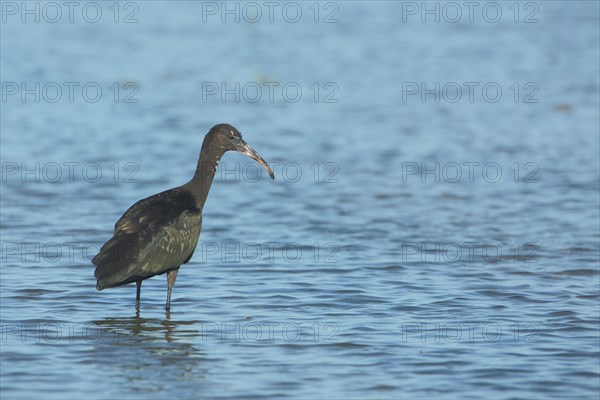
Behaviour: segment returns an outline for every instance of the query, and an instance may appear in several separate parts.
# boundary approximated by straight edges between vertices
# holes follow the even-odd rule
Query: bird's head
[[[228,124],[218,124],[211,128],[207,135],[215,145],[223,149],[223,152],[230,151],[237,151],[242,153],[253,159],[263,166],[269,174],[272,179],[274,179],[274,174],[272,170],[265,160],[247,143],[243,139],[241,133],[234,127]]]

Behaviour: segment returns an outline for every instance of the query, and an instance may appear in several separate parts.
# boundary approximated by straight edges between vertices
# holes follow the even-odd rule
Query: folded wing
[[[201,212],[196,206],[191,193],[177,188],[150,197],[134,204],[115,224],[114,236],[104,245],[91,262],[96,266],[95,274],[98,290],[134,282],[167,272],[189,261],[196,247],[201,229],[202,218]]]

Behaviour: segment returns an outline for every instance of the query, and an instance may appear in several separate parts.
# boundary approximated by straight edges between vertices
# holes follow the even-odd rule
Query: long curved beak
[[[237,151],[238,151],[248,156],[256,161],[264,167],[274,181],[274,174],[272,170],[265,160],[252,148],[249,144],[242,140],[240,142],[237,146]]]

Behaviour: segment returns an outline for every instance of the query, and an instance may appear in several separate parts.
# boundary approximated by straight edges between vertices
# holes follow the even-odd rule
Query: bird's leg
[[[166,309],[168,312],[170,309],[170,303],[172,287],[173,287],[178,273],[179,267],[173,270],[172,270],[167,273],[168,287]]]
[[[140,311],[138,310],[140,309],[140,305],[141,289],[142,281],[136,281],[136,310]]]

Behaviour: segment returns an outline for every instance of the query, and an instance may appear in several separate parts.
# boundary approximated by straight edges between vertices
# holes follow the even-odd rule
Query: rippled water
[[[299,23],[288,22],[275,12],[273,22],[221,21],[217,3],[153,1],[123,4],[115,24],[109,3],[102,3],[103,17],[97,24],[84,21],[76,12],[74,22],[20,21],[20,11],[2,9],[2,145],[1,398],[233,398],[595,398],[599,390],[599,131],[598,2],[521,2],[516,24],[513,3],[500,3],[503,15],[497,24],[485,20],[477,8],[472,21],[447,22],[454,14],[421,23],[420,2],[321,2],[318,24],[311,3],[298,3],[303,13]],[[272,183],[241,155],[226,154],[206,205],[201,240],[193,259],[179,272],[170,315],[165,315],[166,278],[160,275],[143,283],[141,315],[134,314],[134,285],[97,293],[90,258],[111,233],[114,222],[136,200],[187,181],[193,172],[204,133],[217,122],[232,122],[273,167],[277,178]],[[269,101],[268,81],[303,90],[298,102],[277,90]],[[97,103],[83,97],[79,89],[91,81],[104,91]],[[34,90],[39,81],[41,97],[9,93],[23,83]],[[234,88],[240,82],[239,95],[208,95],[207,89]],[[433,89],[439,83],[440,102],[431,94],[409,94],[412,89]],[[79,83],[71,103],[64,82]],[[54,100],[52,81],[65,88],[60,100]],[[264,90],[260,100],[251,103],[257,86]],[[503,94],[495,103],[492,91],[499,86]],[[138,23],[120,23],[132,13]],[[466,82],[476,89],[470,102]],[[480,91],[488,83],[488,98]]]

